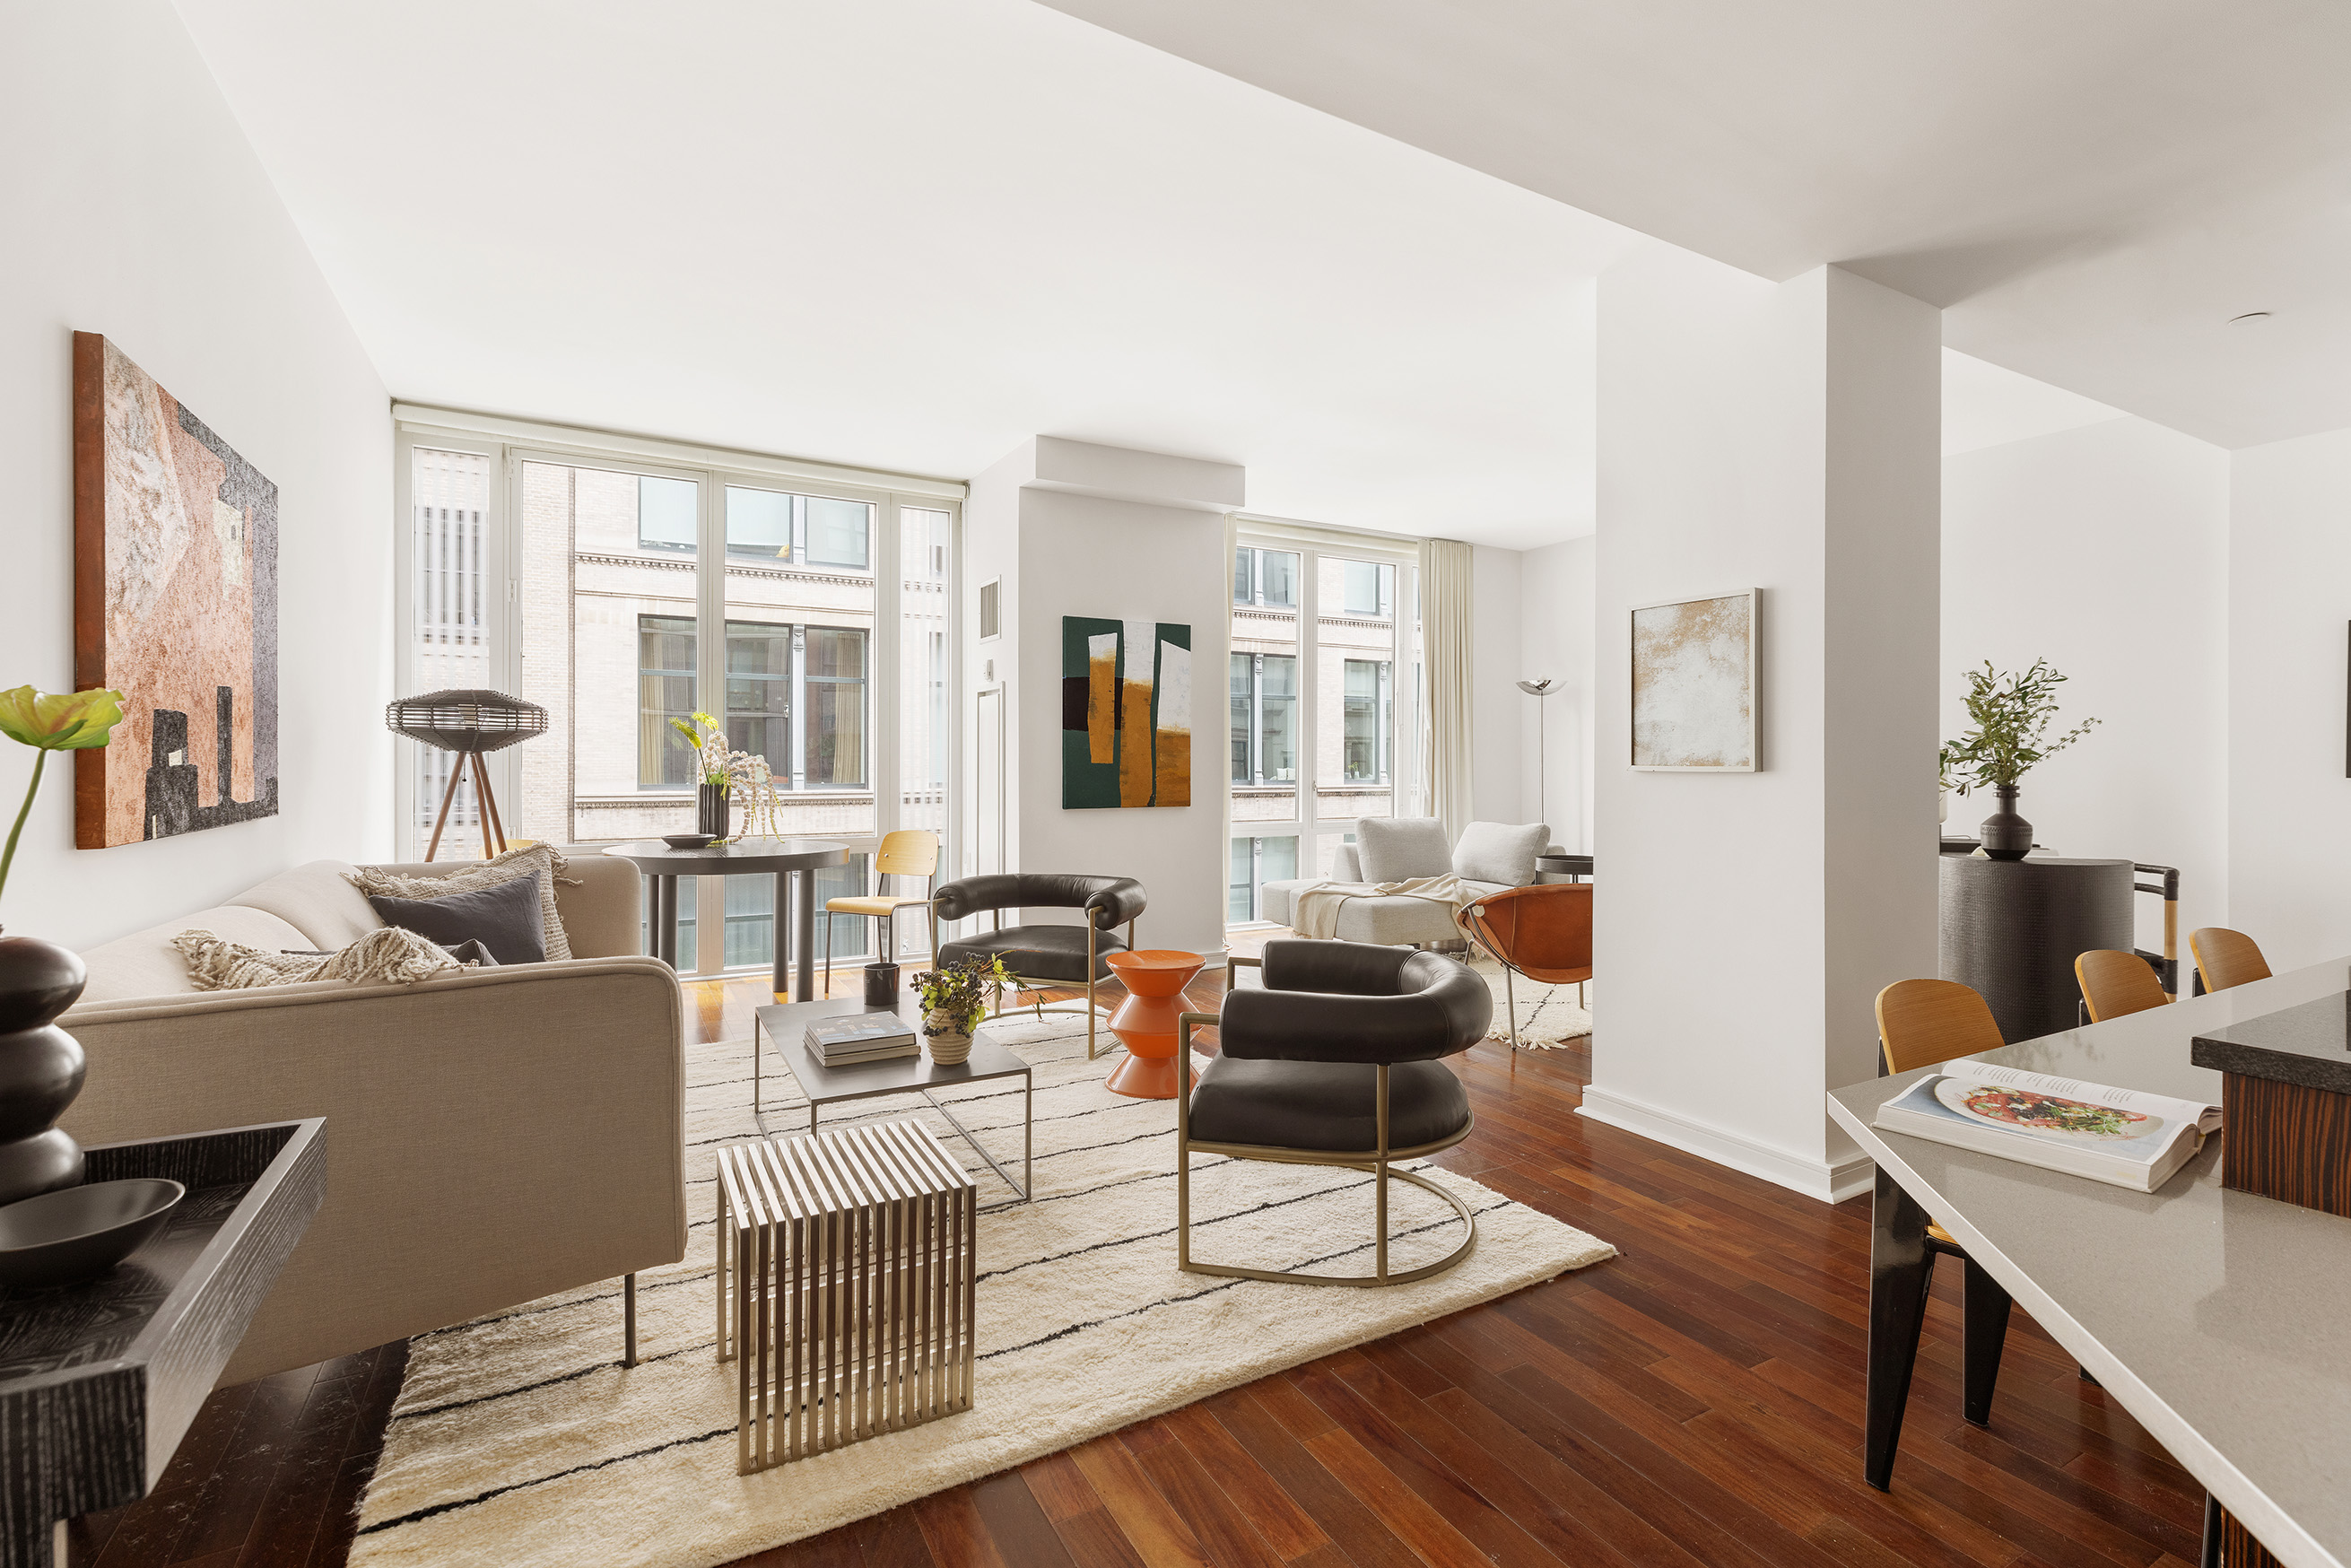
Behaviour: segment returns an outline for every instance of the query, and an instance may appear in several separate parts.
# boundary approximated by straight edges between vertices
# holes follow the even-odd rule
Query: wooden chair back
[[[2209,927],[2191,932],[2189,943],[2206,991],[2213,992],[2271,977],[2272,973],[2256,943],[2244,934],[2225,928]]]
[[[2116,950],[2090,950],[2078,955],[2074,966],[2077,982],[2092,1022],[2100,1022],[2167,1004],[2161,980],[2149,964],[2134,954]]]
[[[939,841],[936,834],[927,830],[898,830],[884,836],[877,851],[873,867],[875,876],[901,875],[926,878],[935,873],[939,854]]]
[[[1593,885],[1589,883],[1554,883],[1515,888],[1482,898],[1464,911],[1460,919],[1470,936],[1499,962],[1541,984],[1574,984],[1593,978]]]
[[[1898,1073],[1963,1056],[2001,1049],[2005,1043],[1985,1001],[1974,989],[1958,982],[1922,978],[1899,981],[1884,988],[1876,997],[1876,1012],[1887,1072]]]

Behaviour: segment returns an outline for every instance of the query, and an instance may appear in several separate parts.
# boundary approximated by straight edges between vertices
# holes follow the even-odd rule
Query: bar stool
[[[831,915],[862,915],[875,921],[876,962],[895,962],[894,917],[900,908],[928,906],[939,855],[938,836],[926,830],[900,830],[884,836],[873,860],[873,884],[878,890],[888,876],[925,878],[923,897],[879,893],[834,898],[827,901],[824,938],[825,997],[830,997]]]

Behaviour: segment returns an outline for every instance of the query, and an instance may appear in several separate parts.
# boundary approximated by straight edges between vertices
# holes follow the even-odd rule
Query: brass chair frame
[[[883,927],[883,938],[878,961],[894,963],[897,957],[895,923],[899,910],[914,908],[931,909],[933,899],[927,896],[919,900],[904,900],[893,906],[886,916],[863,915]],[[829,901],[824,913],[823,956],[824,984],[823,996],[829,999],[830,996],[832,920],[839,917],[831,911]],[[936,862],[938,847],[935,836],[933,871],[925,877],[926,894],[935,894],[938,878]],[[935,913],[930,918],[931,953],[935,962],[937,950]],[[885,877],[908,873],[883,872],[872,877],[877,889]]]
[[[1472,1256],[1479,1239],[1474,1213],[1458,1195],[1414,1172],[1395,1169],[1391,1162],[1426,1157],[1459,1144],[1475,1129],[1474,1112],[1457,1134],[1428,1144],[1403,1149],[1389,1148],[1390,1064],[1374,1062],[1376,1147],[1363,1151],[1315,1151],[1193,1140],[1188,1125],[1194,1074],[1189,1070],[1193,1030],[1200,1024],[1216,1025],[1220,1015],[1189,1011],[1179,1014],[1178,1092],[1176,1099],[1177,1207],[1177,1267],[1184,1271],[1226,1277],[1321,1286],[1378,1287],[1408,1283],[1450,1270]],[[1369,1275],[1330,1276],[1199,1262],[1192,1259],[1189,1186],[1190,1155],[1195,1152],[1275,1163],[1322,1166],[1366,1172],[1375,1176],[1375,1271]],[[1388,1182],[1405,1181],[1447,1201],[1464,1224],[1468,1234],[1458,1248],[1441,1260],[1399,1273],[1388,1269]],[[1262,967],[1258,957],[1228,956],[1227,990],[1229,995],[1240,966]]]
[[[1087,1056],[1090,1061],[1097,1058],[1098,1013],[1115,1009],[1098,998],[1100,964],[1096,943],[1101,930],[1087,908],[1085,924],[1088,936],[1083,1002],[1074,999],[1047,1004],[1040,1000],[1016,1010],[1033,1011],[1041,1022],[1044,1013],[1083,1011],[1087,1019]],[[1022,990],[1070,989],[1073,983],[1066,979],[1027,976],[1014,971],[1007,965],[1008,977],[1016,996]],[[1134,950],[1136,920],[1127,922],[1127,950]],[[934,907],[932,952],[934,963],[937,962],[938,946],[935,912]],[[993,931],[1003,930],[1002,910],[993,910]],[[1005,1009],[998,996],[998,1005],[992,1016],[1002,1017]],[[1113,1042],[1123,1047],[1113,1035]]]

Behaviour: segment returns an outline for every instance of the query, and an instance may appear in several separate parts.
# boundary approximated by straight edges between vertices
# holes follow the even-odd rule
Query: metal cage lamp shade
[[[388,729],[458,756],[435,819],[426,858],[429,862],[435,855],[458,785],[470,767],[481,808],[480,814],[485,857],[504,852],[507,846],[483,756],[533,737],[548,730],[549,720],[546,708],[490,689],[449,689],[393,701],[385,711]]]

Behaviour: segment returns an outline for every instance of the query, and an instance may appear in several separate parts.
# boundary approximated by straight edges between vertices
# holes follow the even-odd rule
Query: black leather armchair
[[[1177,1097],[1177,1262],[1186,1271],[1309,1284],[1372,1286],[1410,1282],[1454,1267],[1472,1254],[1478,1238],[1472,1211],[1451,1191],[1392,1162],[1430,1155],[1466,1139],[1475,1123],[1462,1083],[1440,1060],[1465,1051],[1487,1033],[1493,1004],[1484,981],[1464,965],[1431,953],[1335,941],[1278,940],[1267,943],[1262,960],[1230,957],[1221,1012],[1181,1014],[1186,1064],[1194,1026],[1213,1022],[1219,1030],[1219,1053]],[[1370,1275],[1326,1276],[1196,1262],[1190,1254],[1189,1162],[1194,1152],[1249,1159],[1338,1166],[1374,1174],[1376,1211],[1375,1270]],[[1468,1231],[1458,1249],[1437,1262],[1395,1274],[1388,1269],[1388,1181],[1405,1181],[1449,1202]],[[1264,988],[1234,988],[1238,967],[1260,967]]]
[[[1147,905],[1144,887],[1133,878],[1059,873],[999,873],[966,878],[941,885],[933,897],[934,920],[956,921],[987,913],[996,916],[993,930],[932,945],[941,965],[969,958],[999,957],[1022,989],[1083,988],[1089,1060],[1097,1054],[1097,985],[1112,974],[1105,955],[1132,948],[1136,919]],[[1077,925],[1002,925],[1002,912],[1008,908],[1066,908],[1085,910],[1088,918]],[[1077,1003],[1047,1005],[1039,1003],[1036,1011],[1066,1010]],[[1124,939],[1115,933],[1121,924],[1128,928]]]

